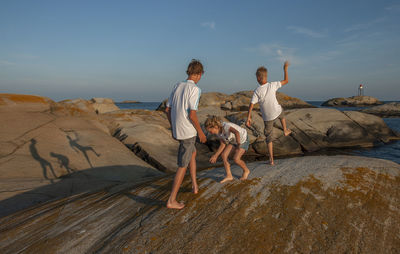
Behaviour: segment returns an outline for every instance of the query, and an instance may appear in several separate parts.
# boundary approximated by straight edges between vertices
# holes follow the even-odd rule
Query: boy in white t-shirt
[[[196,113],[198,106],[201,93],[201,89],[195,85],[200,81],[200,80],[204,72],[202,64],[197,60],[193,59],[189,65],[186,72],[188,76],[187,80],[176,84],[166,104],[166,112],[172,128],[173,137],[179,141],[178,159],[178,168],[175,177],[170,197],[167,202],[167,208],[180,209],[184,208],[184,204],[176,201],[176,197],[183,180],[187,167],[189,167],[192,183],[192,190],[194,194],[198,194],[198,185],[196,179],[196,151],[195,144],[197,135],[199,136],[200,142],[205,143],[206,141],[206,137],[201,128]]]
[[[283,69],[284,69],[284,80],[280,81],[271,82],[267,82],[267,69],[263,66],[258,68],[256,74],[257,80],[260,85],[254,92],[249,108],[246,124],[249,128],[251,125],[251,112],[253,108],[255,103],[260,103],[260,108],[264,122],[265,127],[264,132],[269,153],[270,164],[274,165],[272,135],[273,133],[273,124],[276,119],[280,119],[283,129],[284,135],[287,136],[291,134],[291,130],[287,129],[283,110],[281,106],[278,102],[276,98],[276,92],[281,86],[286,85],[289,81],[288,73],[287,70],[289,65],[289,61],[285,61]]]
[[[243,173],[240,180],[246,180],[250,172],[244,161],[241,158],[244,153],[248,150],[249,146],[249,142],[246,129],[243,128],[233,123],[227,122],[222,122],[220,118],[216,116],[210,116],[205,122],[205,126],[206,130],[212,134],[217,135],[220,139],[220,145],[218,149],[214,155],[210,159],[210,163],[215,163],[220,154],[223,160],[226,172],[226,176],[220,183],[234,180],[230,169],[230,165],[228,159],[230,153],[233,147],[235,147],[234,162],[238,165],[243,169]]]

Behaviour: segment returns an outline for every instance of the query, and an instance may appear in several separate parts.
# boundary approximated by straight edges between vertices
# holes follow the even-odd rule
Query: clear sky
[[[44,1],[0,0],[0,93],[19,93],[44,95],[56,100],[75,98],[109,97],[117,101],[123,100],[160,101],[168,96],[175,83],[186,79],[186,68],[192,57],[203,61],[206,72],[199,84],[203,92],[217,91],[227,93],[256,89],[257,83],[254,74],[258,66],[265,65],[269,71],[269,81],[281,80],[283,76],[282,67],[284,59],[290,60],[292,64],[289,68],[290,83],[280,90],[286,94],[306,100],[323,100],[335,97],[345,97],[355,95],[359,84],[365,84],[365,94],[384,100],[400,100],[400,1],[370,0],[260,1],[225,1],[221,0],[183,1],[122,1],[54,0]]]

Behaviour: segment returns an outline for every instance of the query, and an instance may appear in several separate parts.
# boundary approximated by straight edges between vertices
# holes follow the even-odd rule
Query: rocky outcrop
[[[373,97],[367,96],[352,96],[354,97],[344,98],[334,98],[324,102],[322,106],[343,107],[361,107],[379,105],[384,103],[381,102],[377,99]]]
[[[114,111],[119,110],[119,109],[120,108],[115,105],[113,100],[109,98],[92,98],[90,101],[93,107],[97,113],[101,113],[100,114]]]
[[[117,140],[111,136],[109,130],[104,121],[96,115],[90,115],[78,117],[59,113],[66,108],[42,97],[0,95],[0,101],[7,102],[0,105],[0,118],[2,122],[0,126],[0,216],[11,213],[38,203],[83,192],[90,191],[120,182],[138,182],[148,177],[158,176],[163,174],[136,156]],[[11,98],[19,98],[15,105]]]
[[[69,99],[61,101],[55,107],[54,111],[68,112],[72,115],[81,115],[97,113],[95,114],[101,114],[118,110],[120,109],[115,105],[113,100],[108,98],[93,98],[90,100],[85,100],[80,98],[78,99]]]
[[[372,114],[382,117],[388,118],[393,117],[400,117],[400,103],[398,102],[392,102],[383,105],[377,106],[372,107],[361,110],[361,112],[365,113]]]
[[[249,105],[251,101],[253,95],[253,91],[242,91],[229,95],[225,94],[216,92],[202,93],[199,103],[199,108],[206,107],[219,107],[224,110],[239,111],[243,111],[248,110]],[[291,97],[283,93],[277,92],[277,101],[281,104],[283,108],[287,109],[298,108],[315,108],[310,104],[305,102],[297,98]],[[165,111],[166,99],[158,106],[157,110],[161,111]],[[254,106],[254,110],[259,110],[259,103]]]
[[[165,208],[173,178],[166,177],[146,183],[117,185],[98,192],[82,194],[44,204],[0,219],[0,253],[14,253],[213,253],[396,253],[400,248],[398,236],[400,220],[399,164],[384,160],[346,156],[317,156],[277,160],[274,167],[266,166],[264,162],[255,162],[248,165],[251,171],[250,180],[242,182],[237,180],[224,184],[217,183],[224,175],[223,167],[198,173],[200,192],[194,196],[190,191],[191,186],[189,176],[185,179],[178,198],[186,203],[184,210],[174,211]],[[236,179],[242,172],[236,165],[231,168]]]

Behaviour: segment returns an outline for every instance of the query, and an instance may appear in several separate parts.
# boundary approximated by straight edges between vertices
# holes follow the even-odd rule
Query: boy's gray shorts
[[[178,167],[186,167],[189,165],[193,152],[196,150],[195,145],[196,140],[196,136],[193,137],[188,139],[180,140],[179,141],[180,145],[179,146],[177,161],[178,163]]]
[[[283,109],[281,113],[276,119],[268,121],[264,121],[264,134],[266,138],[266,143],[272,142],[273,140],[273,128],[274,122],[278,119],[282,119],[285,117]]]

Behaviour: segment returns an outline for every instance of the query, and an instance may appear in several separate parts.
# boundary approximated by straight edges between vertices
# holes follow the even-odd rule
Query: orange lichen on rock
[[[49,102],[49,99],[43,97],[32,95],[14,94],[0,94],[0,104],[4,105],[5,104],[4,99],[7,99],[12,101],[16,103],[40,103],[45,104]]]

